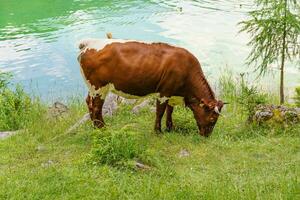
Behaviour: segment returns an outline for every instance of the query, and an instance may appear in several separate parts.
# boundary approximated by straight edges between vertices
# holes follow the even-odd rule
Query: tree
[[[284,104],[284,75],[285,65],[287,61],[292,61],[295,59],[300,59],[300,9],[299,0],[255,0],[255,2],[257,9],[249,12],[250,19],[239,23],[242,27],[240,32],[246,32],[250,34],[250,41],[248,45],[253,47],[247,59],[247,65],[254,65],[260,76],[266,74],[271,64],[278,63],[280,70],[280,103]]]

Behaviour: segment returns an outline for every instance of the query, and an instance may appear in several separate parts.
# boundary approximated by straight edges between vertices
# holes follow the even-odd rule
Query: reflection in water
[[[11,71],[15,74],[16,80],[25,85],[27,89],[37,90],[44,97],[63,96],[73,93],[81,93],[86,89],[80,76],[78,64],[76,59],[77,49],[77,41],[83,38],[90,37],[103,38],[106,32],[112,32],[114,37],[140,40],[168,42],[185,47],[194,53],[202,63],[204,70],[209,76],[210,82],[216,82],[217,77],[226,66],[237,72],[245,71],[249,72],[253,69],[246,69],[243,63],[249,50],[245,44],[248,39],[246,35],[238,34],[237,23],[245,18],[245,12],[251,9],[251,0],[244,0],[240,1],[234,0],[172,0],[168,1],[160,0],[132,0],[128,1],[112,0],[99,1],[93,0],[86,0],[82,1],[76,0],[55,1],[45,0],[26,0],[22,1],[16,0],[0,0],[0,70]],[[297,81],[296,76],[300,71],[288,71],[289,80],[288,84],[291,85]]]

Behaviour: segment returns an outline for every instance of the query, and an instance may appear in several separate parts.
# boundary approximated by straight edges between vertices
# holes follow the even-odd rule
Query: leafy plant
[[[28,120],[28,116],[32,107],[32,102],[28,94],[25,93],[23,89],[20,85],[16,85],[15,89],[9,88],[11,75],[6,73],[0,73],[0,130],[14,130],[22,128]]]
[[[252,116],[255,107],[260,104],[264,104],[267,103],[268,99],[268,95],[260,91],[258,87],[254,85],[252,85],[246,80],[245,75],[246,74],[240,74],[240,78],[235,80],[234,79],[232,73],[225,73],[220,79],[221,93],[222,97],[228,101],[232,103],[241,104],[240,108],[245,112],[248,117]]]
[[[256,106],[260,104],[266,104],[267,102],[267,94],[265,94],[259,91],[259,89],[255,86],[249,84],[245,79],[243,74],[241,74],[241,84],[240,92],[237,98],[237,102],[242,105],[243,110],[246,112],[249,117],[252,116]],[[250,118],[247,119],[250,120]]]
[[[250,19],[239,23],[242,27],[241,32],[245,32],[250,33],[251,39],[248,45],[253,47],[249,55],[247,61],[248,65],[254,64],[260,75],[264,75],[273,63],[280,63],[280,103],[284,104],[284,73],[286,61],[291,61],[294,59],[300,59],[300,8],[299,1],[293,0],[256,0],[257,10],[249,12]]]
[[[296,87],[298,88],[295,88],[295,93],[296,93],[294,97],[295,102],[296,106],[300,107],[300,87]]]
[[[126,166],[135,159],[142,160],[143,155],[146,151],[146,144],[142,137],[135,132],[127,129],[122,129],[117,131],[115,130],[111,130],[105,129],[107,130],[96,131],[94,137],[93,147],[91,152],[89,156],[92,163],[97,164],[105,164],[113,166]]]

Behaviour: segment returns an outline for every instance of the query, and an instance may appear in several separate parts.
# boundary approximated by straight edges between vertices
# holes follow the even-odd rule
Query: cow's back
[[[110,44],[106,44],[102,49],[86,48],[79,58],[84,76],[88,81],[92,85],[97,89],[102,87],[110,83],[114,85],[115,89],[134,95],[143,96],[148,94],[157,92],[170,93],[165,95],[181,95],[184,89],[187,76],[193,71],[194,65],[198,63],[194,56],[184,49],[161,43],[148,44],[134,41],[126,42],[118,41]],[[200,68],[197,64],[196,68]]]

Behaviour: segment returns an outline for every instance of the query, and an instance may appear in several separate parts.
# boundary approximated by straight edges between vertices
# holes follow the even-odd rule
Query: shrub
[[[11,75],[6,73],[0,73],[0,130],[14,130],[18,129],[23,128],[28,119],[28,115],[29,115],[32,104],[31,100],[28,94],[25,93],[22,87],[18,85],[13,89],[9,88]]]
[[[241,84],[240,93],[237,99],[237,102],[242,105],[243,110],[246,112],[249,117],[252,116],[253,116],[256,105],[257,106],[261,104],[266,104],[267,102],[267,94],[260,92],[256,86],[251,85],[247,82],[244,79],[244,77],[241,73]],[[251,121],[252,118],[249,118],[247,119]]]
[[[113,166],[127,166],[131,164],[135,160],[144,160],[143,158],[145,154],[147,147],[146,140],[140,135],[138,135],[136,131],[132,131],[127,129],[115,130],[109,130],[109,128],[95,131],[94,135],[94,139],[93,146],[91,152],[89,156],[89,161],[95,164],[105,164]]]
[[[294,98],[296,106],[299,107],[300,107],[300,86],[296,88],[295,89],[295,94]]]
[[[234,104],[235,103],[240,104],[242,109],[247,115],[248,116],[252,116],[253,114],[254,108],[258,105],[267,103],[268,97],[268,95],[260,91],[255,85],[251,85],[246,79],[245,81],[245,74],[240,74],[240,79],[234,80],[232,75],[231,73],[227,73],[221,77],[220,80],[221,96],[227,101]]]

